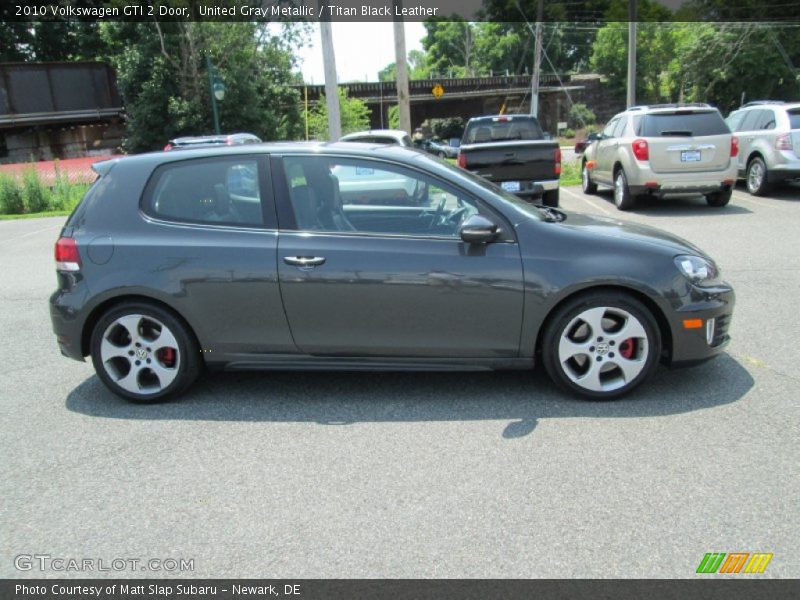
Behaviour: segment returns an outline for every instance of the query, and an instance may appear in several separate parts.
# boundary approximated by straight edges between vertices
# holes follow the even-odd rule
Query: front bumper
[[[701,288],[693,286],[693,297],[690,301],[671,313],[668,318],[672,336],[672,351],[669,360],[670,365],[675,367],[688,366],[701,363],[722,353],[730,342],[729,330],[735,303],[735,294],[730,286],[724,284],[714,288]]]

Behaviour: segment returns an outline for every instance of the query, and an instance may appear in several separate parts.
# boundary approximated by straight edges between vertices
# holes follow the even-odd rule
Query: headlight
[[[719,276],[719,271],[715,264],[710,261],[698,256],[686,255],[681,255],[674,258],[675,264],[679,271],[693,283],[697,285],[708,285],[716,281]]]

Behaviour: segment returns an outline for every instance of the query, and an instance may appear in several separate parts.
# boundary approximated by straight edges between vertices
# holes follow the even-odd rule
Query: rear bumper
[[[706,183],[674,184],[668,183],[663,185],[647,186],[643,185],[629,186],[630,192],[634,195],[652,194],[658,196],[663,196],[677,194],[707,194],[727,191],[732,188],[733,183],[720,182]]]
[[[557,190],[559,187],[559,179],[554,180],[534,181],[526,181],[520,182],[522,188],[517,192],[513,192],[515,195],[524,198],[532,198],[541,197],[544,192],[547,191]],[[500,181],[496,183],[500,186]]]
[[[60,290],[52,294],[49,301],[49,305],[52,327],[60,351],[62,355],[75,360],[84,361],[84,357],[82,349],[82,339],[83,323],[82,312],[77,311],[70,303],[69,295]]]
[[[800,161],[794,164],[780,164],[771,169],[768,168],[767,173],[769,183],[795,179],[800,179]]]
[[[671,312],[668,318],[672,335],[672,350],[670,358],[670,366],[679,367],[695,365],[715,357],[724,351],[730,341],[729,331],[735,302],[734,290],[726,284],[712,290],[705,290],[701,288],[694,288],[694,299],[677,310]],[[699,319],[702,323],[701,327],[687,327],[684,321],[695,321]]]

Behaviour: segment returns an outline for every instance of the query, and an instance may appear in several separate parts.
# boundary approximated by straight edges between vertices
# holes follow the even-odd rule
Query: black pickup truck
[[[526,199],[535,199],[548,206],[557,207],[559,203],[559,181],[561,170],[561,152],[557,141],[546,140],[536,117],[528,115],[499,115],[472,118],[466,125],[458,157],[458,165],[499,185],[504,189]]]

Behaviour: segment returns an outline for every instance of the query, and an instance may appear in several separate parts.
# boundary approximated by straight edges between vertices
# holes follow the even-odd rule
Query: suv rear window
[[[645,137],[678,136],[687,136],[692,137],[718,135],[730,133],[730,129],[717,111],[679,111],[668,113],[653,113],[645,115],[639,124],[636,134]]]
[[[465,143],[486,143],[498,141],[527,140],[540,140],[544,137],[541,129],[537,121],[531,118],[527,119],[502,119],[485,119],[468,124],[464,137]]]
[[[800,129],[800,108],[796,108],[798,109],[787,110],[788,115],[790,123],[790,129]]]

